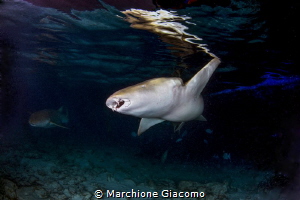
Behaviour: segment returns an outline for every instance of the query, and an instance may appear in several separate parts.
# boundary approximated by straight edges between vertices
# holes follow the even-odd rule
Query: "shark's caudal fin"
[[[197,96],[199,96],[202,91],[206,85],[211,76],[220,63],[220,59],[219,58],[215,58],[212,60],[195,75],[194,75],[192,79],[189,80],[186,84],[186,86],[187,90]]]
[[[62,119],[61,119],[63,123],[68,123],[69,121],[69,114],[68,109],[63,106],[61,106],[58,110],[58,112],[62,114]]]
[[[140,122],[139,128],[138,129],[138,133],[136,134],[140,135],[152,126],[153,126],[164,121],[165,121],[165,120],[153,118],[142,118]]]
[[[68,123],[69,121],[69,114],[68,109],[66,109],[65,118],[64,119],[64,123]]]

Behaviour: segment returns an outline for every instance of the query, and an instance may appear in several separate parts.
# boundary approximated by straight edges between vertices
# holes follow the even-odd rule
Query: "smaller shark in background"
[[[49,128],[55,127],[59,127],[69,129],[63,125],[68,124],[69,119],[68,118],[68,114],[67,110],[66,113],[63,113],[63,106],[56,110],[46,109],[32,113],[29,120],[29,124],[34,127]]]

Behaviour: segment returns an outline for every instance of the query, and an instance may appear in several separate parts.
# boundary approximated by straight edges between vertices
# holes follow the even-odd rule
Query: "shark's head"
[[[159,95],[159,90],[157,90],[157,85],[161,85],[161,79],[150,79],[152,80],[145,81],[141,83],[122,89],[114,93],[108,98],[106,102],[106,106],[114,111],[124,114],[130,115],[138,117],[150,117],[154,114],[156,108],[158,107],[155,100],[157,95]]]
[[[136,116],[139,116],[141,112],[145,112],[144,111],[151,100],[151,95],[149,95],[149,90],[147,86],[147,82],[142,82],[142,83],[127,87],[118,91],[114,93],[108,98],[106,102],[106,106],[114,111],[124,114]]]
[[[182,87],[182,80],[177,78],[155,78],[143,82],[120,90],[116,92],[109,97],[106,102],[106,106],[114,111],[124,114],[144,118],[151,118],[160,117],[170,109],[171,102],[174,98],[172,90],[178,87]]]
[[[34,127],[47,127],[50,123],[50,118],[47,117],[42,115],[39,115],[35,113],[34,113],[30,116],[29,123],[30,125]]]

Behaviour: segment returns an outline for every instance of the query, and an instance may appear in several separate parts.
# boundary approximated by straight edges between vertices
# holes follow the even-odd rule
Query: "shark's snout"
[[[114,111],[114,109],[117,103],[115,99],[116,98],[109,97],[106,102],[106,106]]]

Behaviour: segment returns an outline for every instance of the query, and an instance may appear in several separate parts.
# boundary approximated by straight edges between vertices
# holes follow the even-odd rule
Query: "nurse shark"
[[[181,123],[179,127],[185,122],[195,120],[207,121],[202,115],[204,108],[204,102],[201,93],[209,80],[211,76],[220,63],[219,58],[213,58],[210,62],[191,78],[188,82],[184,83],[181,78],[172,77],[166,78],[159,78],[151,79],[129,87],[120,90],[111,95],[106,102],[106,106],[114,111],[124,114],[142,118],[138,130],[138,135],[140,135],[152,126],[164,121],[168,121],[177,123]]]
[[[69,129],[63,125],[68,124],[68,113],[67,111],[65,115],[63,112],[63,107],[62,107],[57,110],[46,109],[38,111],[34,113],[32,113],[29,120],[29,124],[34,127],[49,128],[55,127],[59,127]]]

